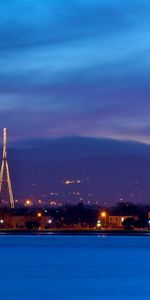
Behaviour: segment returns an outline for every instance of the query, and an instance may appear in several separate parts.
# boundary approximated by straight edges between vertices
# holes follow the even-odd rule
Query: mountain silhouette
[[[122,199],[126,201],[148,203],[150,199],[150,146],[143,144],[131,142],[125,142],[106,139],[80,138],[77,137],[73,138],[69,138],[50,140],[27,141],[14,144],[9,149],[8,158],[10,166],[12,180],[16,197],[22,198],[31,196],[42,199],[44,193],[49,200],[51,192],[56,192],[63,196],[64,201],[72,199],[70,195],[73,193],[80,193],[85,201],[88,201],[88,195],[90,195],[90,201],[94,204],[96,200],[102,203],[107,202],[108,204],[116,202]],[[81,184],[74,184],[67,187],[63,182],[68,179],[73,180],[81,180]]]

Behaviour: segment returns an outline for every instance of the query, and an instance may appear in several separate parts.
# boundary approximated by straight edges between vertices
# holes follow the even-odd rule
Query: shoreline
[[[64,230],[65,229],[39,230],[16,230],[12,229],[2,230],[1,228],[0,233],[0,235],[67,235],[74,236],[72,235],[79,236],[104,236],[102,235],[109,236],[149,236],[150,238],[150,230],[138,230],[134,231],[130,230],[74,230],[70,229]]]

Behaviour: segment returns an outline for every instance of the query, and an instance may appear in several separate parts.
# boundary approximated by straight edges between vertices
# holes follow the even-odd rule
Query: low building
[[[132,216],[109,216],[109,227],[112,228],[122,228],[122,225],[123,221],[127,219],[128,218],[132,218],[136,219],[138,217]]]
[[[49,223],[49,218],[46,216],[40,216],[40,217],[33,215],[10,215],[6,214],[2,216],[0,216],[0,228],[12,229],[16,229],[21,230],[31,229],[35,227],[41,229],[45,229],[46,227]]]

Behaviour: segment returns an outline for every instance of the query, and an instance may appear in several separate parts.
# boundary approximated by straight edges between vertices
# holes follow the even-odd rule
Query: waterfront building
[[[108,221],[109,219],[108,223],[110,223],[107,225],[111,228],[122,228],[122,224],[126,219],[131,218],[136,220],[138,218],[135,216],[111,216],[113,215],[109,216]]]

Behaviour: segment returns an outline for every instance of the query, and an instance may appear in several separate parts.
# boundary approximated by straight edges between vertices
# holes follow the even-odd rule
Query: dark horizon
[[[13,185],[16,196],[26,198],[30,197],[42,199],[45,193],[45,199],[52,199],[51,193],[59,193],[58,198],[62,201],[79,201],[81,197],[87,203],[87,201],[111,204],[117,202],[121,199],[128,202],[140,203],[149,203],[150,195],[149,181],[150,175],[150,146],[137,143],[117,141],[106,139],[80,138],[76,137],[74,138],[65,138],[43,141],[39,140],[27,147],[23,144],[19,143],[18,147],[8,148],[8,159],[10,166]],[[81,180],[81,184],[75,184],[66,186],[62,183],[66,180]],[[73,193],[80,193],[79,198],[72,195]]]

